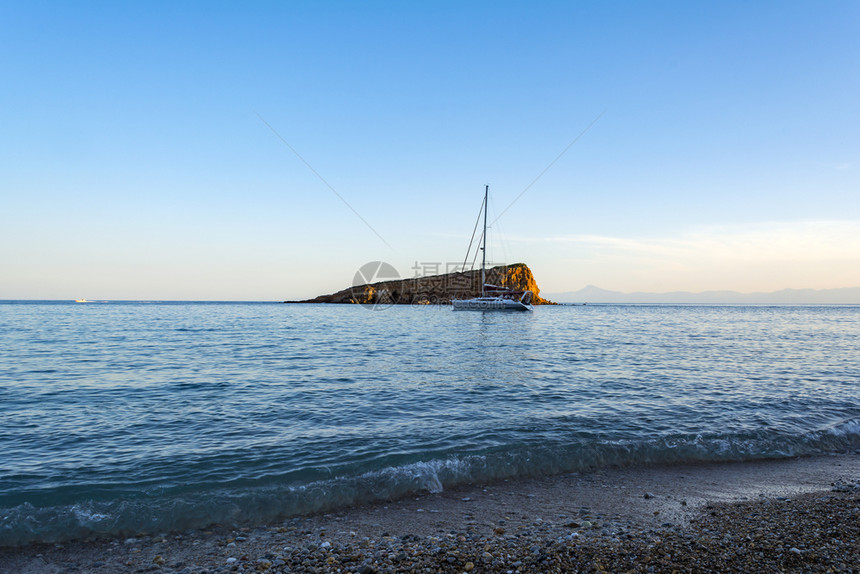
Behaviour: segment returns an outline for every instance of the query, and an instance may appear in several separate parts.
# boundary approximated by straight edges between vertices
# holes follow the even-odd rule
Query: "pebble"
[[[320,541],[324,530],[297,528],[283,532],[277,529],[251,531],[233,557],[221,554],[236,539],[220,538],[209,543],[216,555],[206,555],[206,535],[188,535],[186,540],[158,544],[130,538],[126,545],[141,544],[147,552],[134,555],[131,549],[104,543],[104,555],[65,570],[84,573],[96,568],[95,559],[105,563],[100,571],[157,572],[180,574],[208,574],[313,572],[319,574],[391,574],[401,572],[459,574],[465,573],[588,572],[653,572],[659,574],[677,572],[860,572],[860,489],[847,486],[843,490],[800,496],[780,501],[765,499],[728,503],[713,503],[693,516],[689,524],[680,525],[664,522],[659,526],[645,526],[613,516],[584,512],[588,519],[572,521],[562,516],[551,520],[525,519],[512,512],[507,519],[496,517],[494,522],[432,532],[422,532],[422,536],[386,531],[384,536],[347,528],[325,535],[328,540]],[[51,547],[39,549],[46,562],[57,568],[62,562],[51,562]],[[174,562],[168,570],[165,557],[186,562]],[[857,484],[857,480],[841,482],[840,487]],[[194,548],[191,555],[180,552]]]

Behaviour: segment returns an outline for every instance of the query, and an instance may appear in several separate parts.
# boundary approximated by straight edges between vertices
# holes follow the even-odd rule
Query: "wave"
[[[435,493],[458,485],[547,475],[617,466],[753,460],[848,451],[860,447],[860,420],[852,420],[797,436],[768,433],[671,435],[648,440],[614,440],[574,439],[566,443],[546,444],[521,444],[468,455],[451,454],[445,457],[302,484],[273,484],[243,488],[211,488],[165,496],[151,491],[134,498],[128,497],[105,501],[82,500],[72,505],[37,507],[27,502],[0,511],[0,546],[18,546],[35,542],[54,543],[91,537],[153,534],[209,527],[218,524],[233,527],[271,522],[294,516],[327,511],[356,504],[391,500],[421,492]]]

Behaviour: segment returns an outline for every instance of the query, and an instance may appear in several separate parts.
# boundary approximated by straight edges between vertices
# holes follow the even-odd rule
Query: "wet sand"
[[[721,572],[725,571],[798,572],[860,572],[860,452],[849,454],[751,462],[622,468],[461,487],[446,491],[247,528],[214,527],[209,530],[0,549],[0,572],[44,573],[65,572],[170,572],[183,574],[225,572],[510,572]]]

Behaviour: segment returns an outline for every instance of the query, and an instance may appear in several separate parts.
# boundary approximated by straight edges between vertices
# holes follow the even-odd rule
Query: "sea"
[[[475,483],[623,466],[765,459],[860,449],[860,306],[591,305],[537,307],[532,313],[455,311],[446,306],[366,306],[258,303],[4,301],[0,311],[0,546],[205,528],[214,525],[249,525]]]

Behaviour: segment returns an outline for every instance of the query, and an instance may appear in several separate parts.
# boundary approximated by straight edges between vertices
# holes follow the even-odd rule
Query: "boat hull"
[[[481,310],[518,311],[530,311],[534,309],[530,304],[526,304],[520,301],[494,297],[480,297],[478,298],[459,300],[452,300],[451,303],[454,310]]]

